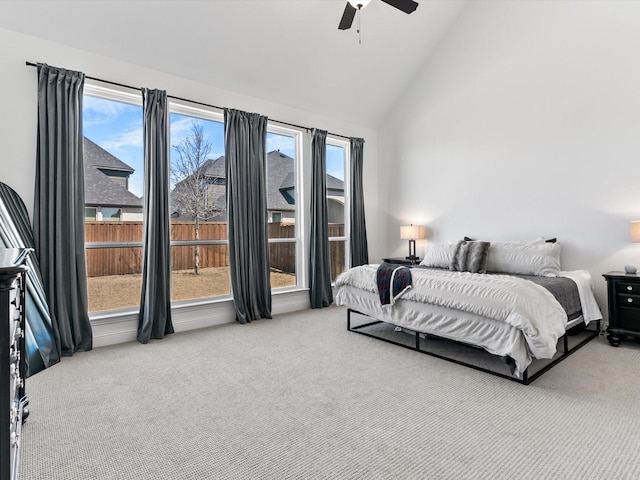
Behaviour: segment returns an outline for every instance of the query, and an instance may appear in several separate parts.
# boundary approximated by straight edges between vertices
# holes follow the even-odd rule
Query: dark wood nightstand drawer
[[[620,308],[631,308],[640,309],[640,295],[634,295],[618,294],[618,304]]]
[[[618,311],[618,319],[619,327],[625,330],[629,331],[640,332],[640,317],[638,309],[634,308],[628,308],[621,306]]]
[[[616,285],[616,289],[618,293],[624,293],[629,294],[640,295],[640,283],[636,283],[618,282]]]

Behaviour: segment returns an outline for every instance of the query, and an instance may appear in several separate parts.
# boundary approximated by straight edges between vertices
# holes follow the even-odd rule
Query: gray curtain
[[[328,220],[326,190],[326,141],[327,131],[313,129],[311,147],[312,151],[311,206],[310,259],[309,276],[311,308],[321,308],[329,306],[333,301],[331,283],[328,231]]]
[[[51,67],[45,64],[38,64],[38,101],[37,144],[33,234],[42,276],[43,285],[56,335],[60,340],[60,354],[71,355],[77,351],[92,350],[92,329],[89,321],[85,254],[84,245],[84,172],[82,114],[84,77],[83,73]]]
[[[363,154],[364,140],[359,138],[350,138],[350,161],[351,165],[350,172],[350,240],[351,266],[357,266],[369,263],[365,216],[364,196],[362,180],[363,176]]]
[[[253,113],[248,113],[226,108],[224,112],[226,174],[230,276],[237,321],[243,324],[259,318],[271,318],[271,286],[270,281],[268,235],[266,221],[267,212],[265,175],[267,118]]]
[[[169,188],[168,125],[167,95],[166,91],[143,89],[144,175],[144,237],[141,302],[138,325],[137,340],[142,344],[148,343],[150,339],[161,339],[166,335],[174,332],[171,316],[170,283],[171,277],[170,240]]]

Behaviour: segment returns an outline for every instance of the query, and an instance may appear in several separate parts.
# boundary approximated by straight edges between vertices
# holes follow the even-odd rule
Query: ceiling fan
[[[347,3],[338,27],[341,30],[346,30],[351,28],[356,13],[370,2],[370,0],[349,0]],[[418,3],[412,0],[382,0],[383,2],[404,12],[409,14],[416,10]]]

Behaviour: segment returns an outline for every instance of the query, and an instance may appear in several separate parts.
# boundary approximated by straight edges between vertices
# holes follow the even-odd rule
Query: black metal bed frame
[[[588,326],[584,331],[589,332],[588,336],[573,347],[569,348],[568,334],[566,333],[562,336],[563,350],[560,355],[544,365],[544,366],[532,373],[529,372],[529,366],[523,373],[521,378],[503,373],[450,357],[433,352],[425,350],[421,348],[421,335],[447,340],[457,344],[468,345],[461,342],[447,339],[439,336],[415,331],[401,326],[403,332],[410,332],[414,334],[415,338],[415,345],[411,346],[361,330],[362,329],[374,325],[387,322],[376,320],[352,327],[351,318],[352,313],[371,318],[371,316],[350,308],[347,308],[347,329],[352,332],[399,346],[461,365],[496,376],[520,383],[524,385],[528,385],[554,366],[598,336],[600,332],[600,320],[596,320],[596,331],[588,330]],[[494,354],[487,352],[488,356]]]

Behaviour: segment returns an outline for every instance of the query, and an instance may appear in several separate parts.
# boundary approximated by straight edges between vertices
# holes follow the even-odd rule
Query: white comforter
[[[567,317],[565,312],[553,295],[543,287],[526,280],[506,275],[481,275],[464,272],[457,272],[435,269],[413,268],[412,273],[413,287],[404,294],[402,299],[423,303],[456,311],[487,318],[511,325],[522,333],[531,354],[536,358],[550,358],[555,354],[557,341],[565,332]],[[345,295],[341,295],[341,287],[346,285],[377,294],[376,275],[377,265],[365,265],[350,269],[339,276],[336,280],[336,304],[349,306]]]

